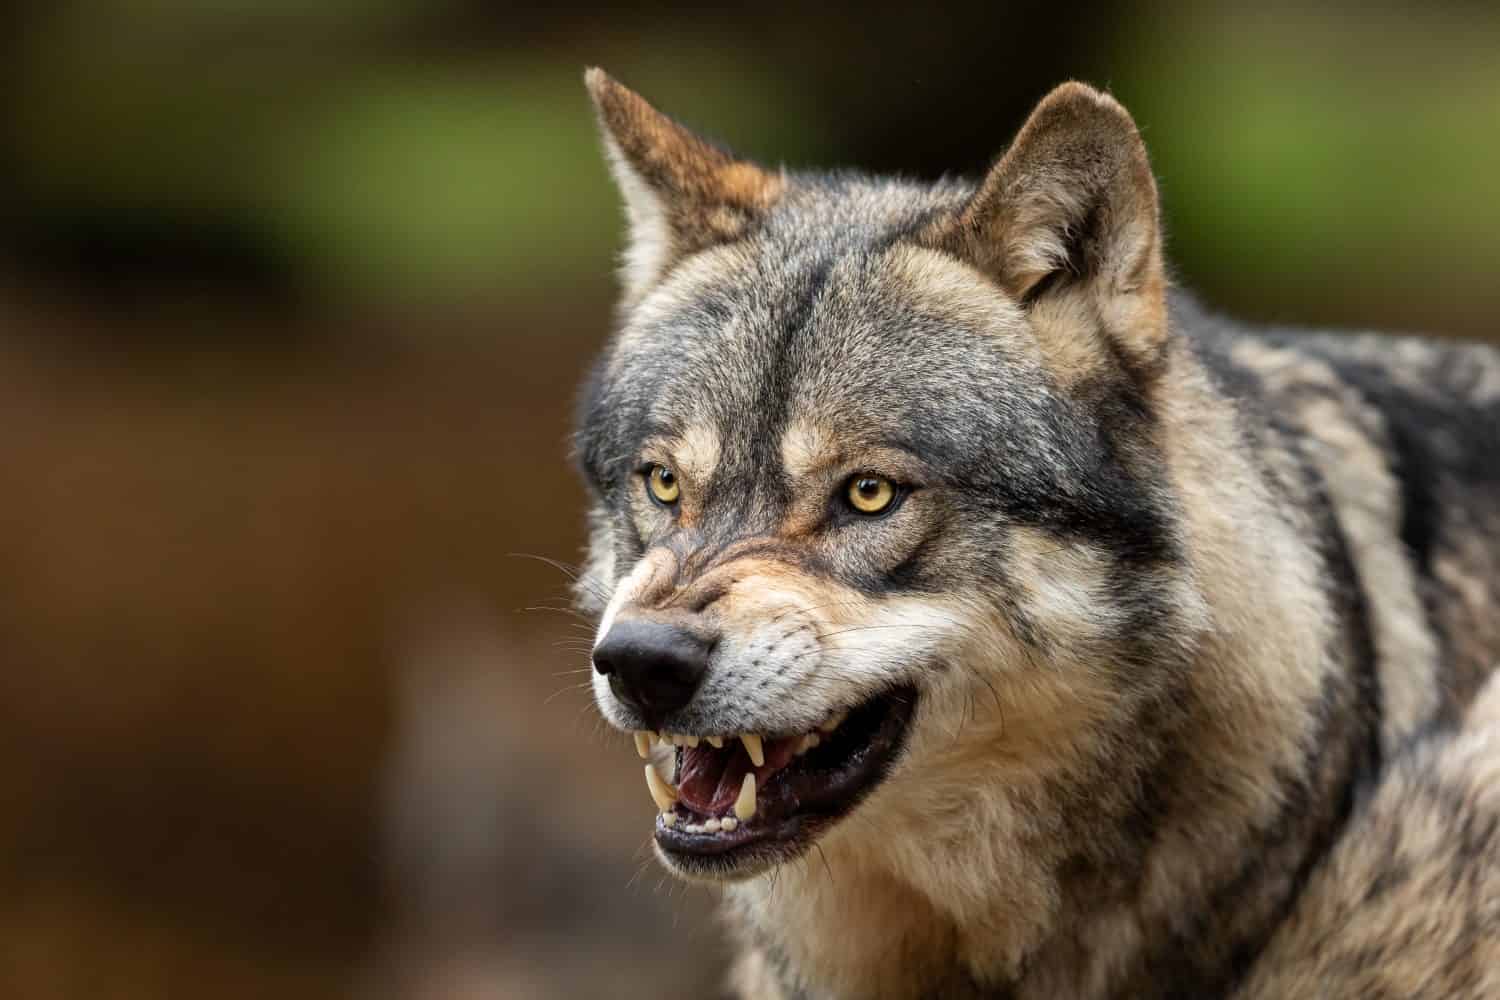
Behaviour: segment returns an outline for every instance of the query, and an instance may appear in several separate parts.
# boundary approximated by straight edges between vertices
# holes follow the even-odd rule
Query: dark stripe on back
[[[1304,433],[1276,415],[1265,415],[1279,441],[1267,441],[1266,446],[1297,449],[1302,477],[1301,497],[1286,497],[1309,512],[1316,534],[1312,540],[1322,557],[1325,594],[1337,618],[1319,705],[1320,724],[1312,739],[1305,772],[1281,776],[1284,801],[1273,822],[1255,833],[1238,874],[1203,898],[1201,908],[1178,917],[1178,928],[1146,956],[1138,977],[1128,985],[1157,991],[1151,994],[1185,1000],[1226,995],[1244,978],[1276,930],[1291,912],[1312,872],[1327,855],[1346,826],[1358,797],[1380,769],[1380,692],[1377,670],[1377,651],[1366,598],[1347,540],[1318,469],[1300,453]],[[1251,925],[1239,928],[1227,954],[1203,947],[1242,919],[1267,884],[1287,871],[1293,869],[1286,888]],[[1220,356],[1221,370],[1245,388],[1254,381],[1233,373],[1233,361]],[[1263,472],[1271,489],[1279,491],[1275,478]]]

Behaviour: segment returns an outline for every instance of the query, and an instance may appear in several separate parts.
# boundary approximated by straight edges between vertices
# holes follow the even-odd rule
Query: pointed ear
[[[1017,300],[1030,307],[1050,297],[1080,290],[1092,301],[1105,332],[1135,361],[1148,366],[1159,357],[1166,335],[1165,282],[1156,188],[1143,142],[1129,113],[1112,97],[1077,82],[1060,85],[1041,101],[1009,148],[958,215],[938,222],[924,235],[924,243],[958,256],[987,273]]]
[[[659,111],[598,68],[589,68],[584,77],[594,103],[613,173],[624,198],[629,230],[623,273],[627,304],[636,300],[684,256],[738,238],[778,199],[784,187],[783,178],[715,147]]]

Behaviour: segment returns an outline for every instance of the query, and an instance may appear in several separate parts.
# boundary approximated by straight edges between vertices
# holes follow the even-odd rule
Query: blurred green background
[[[1175,273],[1213,306],[1251,318],[1480,337],[1500,334],[1500,7],[1003,4],[843,9],[772,3],[737,13],[662,2],[629,10],[562,4],[527,10],[479,0],[57,0],[0,9],[0,640],[0,995],[521,997],[713,995],[724,961],[706,893],[663,882],[644,845],[652,810],[627,743],[603,731],[580,683],[587,661],[559,571],[516,552],[573,561],[581,543],[581,491],[567,456],[568,415],[580,370],[608,332],[621,224],[580,80],[583,66],[598,63],[670,112],[756,158],[801,166],[851,164],[927,177],[982,170],[1049,86],[1071,76],[1108,86],[1137,114],[1159,172]]]

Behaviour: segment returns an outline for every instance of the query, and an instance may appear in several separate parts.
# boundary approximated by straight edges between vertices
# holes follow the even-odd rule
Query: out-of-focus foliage
[[[1139,109],[1166,194],[1174,253],[1211,288],[1225,288],[1234,299],[1273,303],[1248,307],[1286,320],[1337,322],[1352,315],[1371,325],[1459,323],[1481,334],[1500,306],[1494,263],[1500,259],[1500,130],[1485,123],[1500,122],[1500,16],[1478,24],[1468,17],[1434,12],[1420,16],[1398,10],[1286,12],[1281,19],[1247,9],[1184,18],[1175,39],[1160,34],[1143,40],[1142,73],[1121,85],[1121,95]]]
[[[1183,274],[1227,302],[1263,314],[1446,325],[1480,333],[1497,295],[1486,264],[1500,254],[1497,184],[1500,16],[1487,9],[1248,8],[1161,4],[1058,24],[1038,5],[1007,11],[843,19],[826,13],[747,27],[726,16],[660,8],[606,17],[577,11],[495,13],[459,0],[345,0],[333,4],[114,2],[53,4],[22,20],[8,116],[25,251],[85,254],[90,239],[146,242],[159,251],[214,251],[276,280],[344,302],[550,296],[586,284],[598,296],[619,220],[577,81],[581,63],[598,60],[680,116],[763,158],[798,165],[857,162],[927,173],[975,168],[1000,148],[1028,101],[1060,76],[1083,76],[1114,86],[1145,127],[1164,186],[1176,260]],[[1005,29],[1045,37],[1056,43],[1016,51]],[[935,161],[933,150],[954,150],[961,135],[959,162]]]

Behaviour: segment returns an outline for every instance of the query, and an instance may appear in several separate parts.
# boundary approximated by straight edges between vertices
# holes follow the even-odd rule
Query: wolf
[[[598,619],[591,682],[603,718],[633,735],[655,807],[654,852],[676,876],[723,887],[723,913],[739,949],[731,981],[745,997],[1500,997],[1500,681],[1486,683],[1500,652],[1500,354],[1479,345],[1245,327],[1204,310],[1169,281],[1154,173],[1134,120],[1111,96],[1076,82],[1048,93],[982,180],[917,180],[764,168],[696,135],[596,68],[585,75],[628,221],[618,325],[582,389],[575,446],[592,505],[578,601]]]

